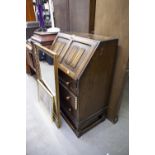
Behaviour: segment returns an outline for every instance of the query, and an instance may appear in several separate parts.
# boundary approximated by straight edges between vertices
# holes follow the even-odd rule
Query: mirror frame
[[[40,64],[39,55],[40,50],[44,52],[48,55],[53,58],[54,73],[55,79],[55,91],[56,89],[55,95],[51,93],[54,97],[54,101],[53,105],[54,103],[53,110],[53,118],[52,118],[55,122],[58,128],[60,128],[61,124],[60,113],[60,104],[59,87],[58,70],[58,57],[57,53],[56,53],[53,51],[45,47],[38,43],[34,42],[32,43],[35,56],[36,62],[36,72],[37,80],[39,80],[47,89],[46,91],[50,92],[50,91],[43,80],[42,79],[40,68]],[[37,83],[39,84],[38,81]]]
[[[54,108],[54,96],[47,90],[47,86],[46,88],[45,85],[38,79],[37,78],[38,92],[38,100],[39,102],[43,102],[44,103],[43,99],[42,101],[41,98],[40,94],[41,96],[40,92],[40,88],[44,90],[46,93],[47,95],[48,93],[49,99],[50,97],[53,103],[52,106],[52,109],[50,109],[51,112],[50,115],[49,115],[52,121],[54,120],[53,112]],[[46,109],[45,106],[44,109]],[[51,111],[51,110],[52,110],[53,111]]]

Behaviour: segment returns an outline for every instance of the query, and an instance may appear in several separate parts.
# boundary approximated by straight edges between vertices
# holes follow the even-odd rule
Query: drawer
[[[72,109],[76,111],[78,107],[78,100],[77,96],[76,96],[71,92],[60,82],[59,84],[60,94],[60,100],[64,103],[62,104],[66,104],[64,105],[72,108]]]
[[[76,81],[70,78],[70,77],[60,70],[59,71],[59,78],[60,82],[64,85],[71,91],[76,95],[78,95],[78,91],[79,93],[78,88],[78,83],[77,79]]]
[[[60,100],[60,106],[61,110],[67,117],[68,119],[69,117],[69,121],[70,119],[72,123],[76,126],[78,125],[76,125],[77,119],[77,111],[75,111],[73,107],[70,105],[65,103],[64,101]]]

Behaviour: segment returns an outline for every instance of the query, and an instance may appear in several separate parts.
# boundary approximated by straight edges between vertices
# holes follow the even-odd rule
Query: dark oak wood
[[[58,68],[59,66],[58,75],[59,80],[60,102],[60,106],[62,115],[77,136],[79,137],[87,131],[99,123],[106,119],[109,107],[110,90],[112,83],[114,71],[117,55],[118,39],[110,37],[101,36],[89,34],[79,33],[69,34],[63,33],[59,33],[54,40],[52,45],[48,45],[49,49],[58,54]],[[114,120],[117,121],[117,119]]]
[[[94,34],[95,24],[95,19],[96,5],[96,0],[90,0],[89,13],[89,33],[90,33]]]
[[[59,60],[59,76],[60,98],[60,105],[62,114],[65,119],[78,137],[90,129],[94,126],[103,121],[106,117],[108,105],[109,94],[111,86],[114,69],[117,53],[118,39],[114,38],[100,36],[87,34],[69,34],[59,33],[56,38],[51,47],[52,50],[58,54],[58,57],[61,56]]]

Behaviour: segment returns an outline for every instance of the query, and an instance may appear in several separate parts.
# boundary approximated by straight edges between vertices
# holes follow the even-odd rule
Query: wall
[[[117,115],[120,105],[120,98],[124,81],[124,79],[126,71],[126,67],[128,63],[129,43],[129,32],[128,34],[129,28],[129,0],[96,0],[96,5],[95,26],[95,33],[110,36],[115,36],[119,38],[119,46],[118,55],[115,73],[113,81],[112,89],[110,97],[109,105],[108,118],[112,121],[114,121]]]

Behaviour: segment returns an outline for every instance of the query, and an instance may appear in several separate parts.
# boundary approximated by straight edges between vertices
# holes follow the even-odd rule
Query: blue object
[[[40,51],[39,54],[39,60],[41,61],[45,61],[46,59],[46,54],[44,52]]]
[[[53,60],[50,56],[46,55],[46,60],[50,66],[51,65],[53,64]]]

